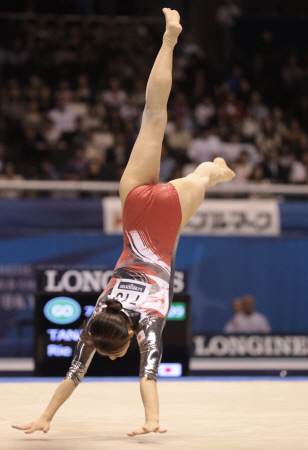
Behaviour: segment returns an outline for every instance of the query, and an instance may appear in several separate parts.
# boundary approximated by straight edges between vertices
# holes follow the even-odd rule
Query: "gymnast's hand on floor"
[[[50,426],[50,420],[45,417],[42,416],[37,420],[31,423],[24,425],[12,425],[13,428],[20,430],[26,430],[24,434],[28,434],[41,430],[45,433],[49,432]]]
[[[147,421],[143,426],[136,430],[131,432],[132,433],[127,433],[127,435],[132,437],[133,436],[144,434],[147,434],[151,432],[160,433],[164,433],[168,431],[166,429],[162,430],[159,426],[158,422],[154,421]]]

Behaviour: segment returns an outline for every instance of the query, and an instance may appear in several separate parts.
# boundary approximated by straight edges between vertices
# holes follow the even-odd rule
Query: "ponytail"
[[[106,312],[109,313],[114,314],[118,314],[123,308],[122,303],[117,300],[113,298],[111,298],[106,300]]]

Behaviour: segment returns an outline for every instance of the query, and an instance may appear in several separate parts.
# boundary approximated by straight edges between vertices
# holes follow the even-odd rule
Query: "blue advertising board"
[[[176,269],[187,273],[186,290],[192,294],[192,334],[221,333],[225,324],[231,317],[230,302],[235,297],[250,294],[256,298],[258,311],[267,316],[273,333],[308,333],[308,240],[307,232],[308,205],[304,202],[280,204],[281,224],[285,231],[279,237],[236,237],[182,236],[179,243],[176,262]],[[17,202],[9,202],[11,211],[9,215],[0,217],[3,227],[0,234],[0,313],[2,320],[0,331],[0,356],[31,356],[33,352],[33,314],[36,288],[35,271],[38,265],[51,266],[58,264],[63,264],[70,267],[98,267],[102,270],[111,271],[122,251],[123,242],[121,235],[105,235],[102,231],[102,210],[100,201],[94,200],[89,202],[87,214],[81,214],[79,201],[69,207],[69,221],[63,218],[63,230],[60,226],[61,220],[50,216],[67,217],[64,205],[57,209],[54,203],[44,222],[41,217],[37,228],[34,210],[36,206],[29,201],[25,202],[32,205],[27,215],[25,207],[19,215]],[[89,217],[93,217],[93,228],[89,229]],[[59,283],[50,275],[50,283]],[[69,205],[70,201],[60,202]]]

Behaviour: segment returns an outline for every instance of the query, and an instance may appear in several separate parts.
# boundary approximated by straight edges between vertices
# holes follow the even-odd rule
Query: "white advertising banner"
[[[269,236],[279,235],[281,230],[280,221],[280,215],[278,202],[274,200],[219,200],[207,199],[202,204],[199,209],[184,228],[181,234],[192,235],[208,235]],[[104,228],[104,232],[108,234],[122,234],[122,226],[121,203],[119,198],[115,197],[108,197],[103,199]]]
[[[103,229],[106,234],[122,234],[122,219],[121,206],[121,202],[119,197],[107,197],[102,199],[103,219]]]
[[[274,236],[280,234],[280,215],[278,203],[274,200],[208,200],[204,201],[198,210],[183,229],[182,234],[191,235],[248,235]]]

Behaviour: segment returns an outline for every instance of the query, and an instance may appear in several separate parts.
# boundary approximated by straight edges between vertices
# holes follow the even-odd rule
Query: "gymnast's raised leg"
[[[148,81],[146,91],[146,102],[142,118],[141,128],[120,183],[120,195],[123,208],[126,197],[133,188],[140,185],[158,183],[160,168],[161,151],[165,128],[167,121],[167,105],[172,83],[172,71],[173,49],[176,43],[182,28],[179,22],[180,18],[179,14],[175,11],[165,7],[163,10],[166,18],[166,32],[164,33],[162,46],[157,56]]]
[[[134,187],[141,185],[158,183],[159,177],[162,142],[167,121],[167,104],[172,84],[172,72],[173,50],[182,29],[178,12],[165,7],[163,11],[166,19],[166,31],[163,37],[163,42],[153,67],[147,84],[146,95],[146,102],[143,114],[141,128],[120,183],[120,193],[122,209],[127,196]],[[178,193],[182,212],[182,227],[186,224],[190,217],[197,211],[203,200],[206,189],[220,182],[227,181],[234,177],[234,173],[226,165],[222,158],[217,158],[212,162],[202,163],[192,174],[184,178],[171,181]]]

